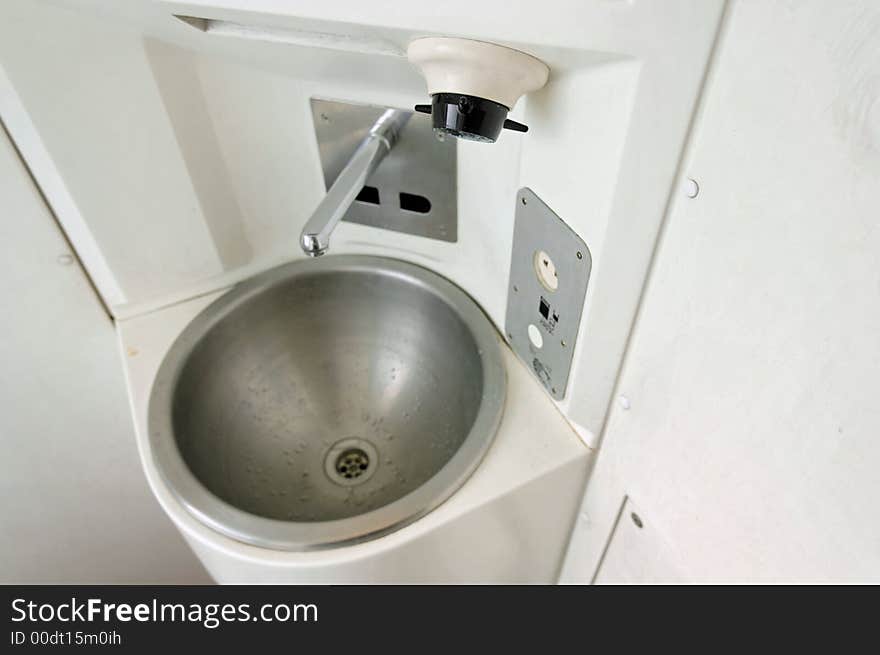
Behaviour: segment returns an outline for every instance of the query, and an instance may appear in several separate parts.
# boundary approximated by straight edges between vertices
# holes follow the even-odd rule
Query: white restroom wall
[[[3,313],[0,359],[3,369],[0,390],[0,583],[208,583],[210,579],[156,503],[141,472],[122,374],[116,353],[114,328],[4,132],[0,126],[0,303]]]
[[[36,131],[36,135],[23,134],[17,123],[6,116],[7,127],[27,159],[32,140],[39,138],[70,195],[86,228],[95,240],[120,289],[122,303],[134,298],[154,296],[185,280],[213,275],[222,270],[220,254],[215,246],[159,96],[152,81],[152,72],[140,41],[127,29],[108,29],[102,22],[86,18],[74,11],[41,3],[13,1],[0,8],[0,64],[11,87],[2,92],[16,97]],[[57,211],[63,225],[68,219],[66,212]],[[106,281],[96,277],[95,281],[102,290]],[[74,226],[68,225],[68,232],[75,235]]]
[[[745,0],[734,3],[683,173],[699,181],[700,193],[693,201],[678,193],[665,227],[598,456],[569,551],[562,581],[641,582],[880,582],[880,474],[880,212],[880,9],[875,2],[764,2]],[[644,527],[634,527],[633,512]]]

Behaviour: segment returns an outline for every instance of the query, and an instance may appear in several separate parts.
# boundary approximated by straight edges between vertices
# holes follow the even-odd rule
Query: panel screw
[[[583,259],[583,255],[579,250],[577,253],[577,258],[580,259],[578,260]]]
[[[560,341],[562,347],[566,347],[566,342],[564,339]]]
[[[557,394],[557,390],[554,386],[553,388],[551,388],[552,393],[555,395]]]
[[[513,291],[516,292],[518,292],[518,286],[516,285],[513,286]]]
[[[524,196],[523,198],[522,196],[521,201],[523,205],[527,205],[527,200]]]
[[[641,529],[643,527],[643,523],[639,516],[635,513],[631,513],[631,518],[633,522],[637,527]]]

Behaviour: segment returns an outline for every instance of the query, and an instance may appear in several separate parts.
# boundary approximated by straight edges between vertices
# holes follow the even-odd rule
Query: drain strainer
[[[338,442],[332,446],[325,456],[325,472],[332,481],[343,486],[352,486],[364,483],[374,474],[378,466],[379,459],[377,450],[371,443],[359,438],[349,438]]]
[[[345,451],[337,458],[335,469],[337,474],[347,479],[354,479],[359,477],[368,469],[370,461],[367,453],[362,450],[357,448],[353,448]]]

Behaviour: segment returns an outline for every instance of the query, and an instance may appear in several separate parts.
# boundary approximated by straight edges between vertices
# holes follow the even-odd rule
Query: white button
[[[542,335],[540,331],[533,323],[528,326],[528,335],[531,342],[538,349],[542,348],[543,344],[543,339]]]

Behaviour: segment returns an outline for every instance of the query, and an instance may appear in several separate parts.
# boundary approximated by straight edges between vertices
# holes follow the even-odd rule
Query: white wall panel
[[[3,309],[0,357],[3,372],[0,381],[0,583],[208,583],[208,577],[150,493],[140,467],[116,345],[115,330],[5,134],[0,127],[0,305]]]
[[[125,302],[153,297],[191,279],[209,276],[222,271],[222,261],[175,139],[175,134],[155,86],[149,62],[138,34],[74,12],[38,3],[4,2],[0,31],[0,63],[29,117],[114,275]],[[12,123],[7,127],[27,160],[30,140]]]
[[[875,2],[816,2],[735,2],[684,172],[702,189],[693,201],[680,193],[671,211],[617,390],[629,403],[614,403],[562,579],[583,582],[592,578],[625,495],[638,505],[641,517],[669,544],[663,568],[637,574],[643,579],[664,579],[664,570],[677,570],[690,581],[775,582],[880,582],[880,523],[875,503],[880,494],[880,401],[880,213],[880,9]],[[601,568],[602,581],[627,580],[641,565],[636,561],[627,572],[620,548],[612,546],[614,575]]]

